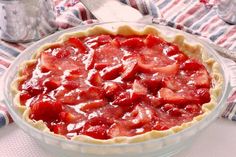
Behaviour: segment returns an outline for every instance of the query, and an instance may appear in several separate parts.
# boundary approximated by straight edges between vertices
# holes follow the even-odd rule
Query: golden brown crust
[[[65,34],[59,38],[57,42],[50,44],[45,45],[38,49],[37,53],[33,56],[31,60],[25,62],[20,66],[19,75],[23,68],[35,62],[39,56],[41,52],[53,45],[62,43],[72,36],[76,36],[79,37],[84,36],[104,34],[121,35],[138,35],[153,34],[161,37],[170,42],[174,43],[184,52],[189,52],[185,55],[196,58],[200,59],[206,67],[212,78],[213,86],[210,90],[211,101],[202,105],[203,114],[198,116],[194,117],[192,121],[184,123],[180,126],[176,126],[164,131],[158,131],[154,130],[140,135],[136,135],[131,137],[116,137],[111,139],[105,140],[100,140],[92,138],[88,136],[82,135],[75,136],[71,140],[84,142],[91,143],[105,144],[116,143],[132,143],[144,141],[158,138],[176,133],[184,129],[192,126],[193,124],[202,119],[206,116],[213,110],[217,103],[216,104],[217,99],[221,93],[221,89],[223,84],[223,77],[220,71],[220,66],[213,58],[209,58],[203,47],[200,45],[192,45],[186,42],[184,35],[177,35],[173,37],[169,38],[165,36],[158,30],[154,27],[148,26],[141,30],[137,30],[127,25],[119,26],[118,29],[114,31],[109,30],[100,26],[95,26],[84,31],[77,32]],[[14,95],[14,103],[19,109],[22,114],[23,119],[35,128],[62,138],[66,137],[51,132],[43,121],[32,121],[29,117],[30,108],[21,105],[19,99],[20,92],[17,88],[20,81],[24,79],[25,76],[19,76],[13,81],[11,89]]]

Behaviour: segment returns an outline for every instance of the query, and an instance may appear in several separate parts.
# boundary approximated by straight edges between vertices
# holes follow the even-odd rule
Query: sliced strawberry
[[[120,64],[113,66],[104,68],[101,72],[101,75],[104,80],[112,80],[118,77],[118,75],[119,77],[123,69],[123,65],[121,64]]]
[[[156,95],[158,90],[160,89],[162,85],[162,81],[164,76],[160,75],[162,74],[156,73],[152,75],[144,74],[140,75],[141,79],[142,80],[140,80],[142,84],[146,87],[147,87],[148,91],[152,93],[154,95]]]
[[[72,90],[77,88],[80,87],[81,82],[77,81],[63,81],[62,85],[67,89]]]
[[[20,101],[21,105],[25,105],[25,104],[29,98],[30,99],[32,96],[26,91],[22,91],[20,94]]]
[[[167,125],[164,123],[163,122],[161,123],[157,121],[153,127],[154,130],[165,130],[169,129],[168,125]]]
[[[145,100],[147,104],[149,104],[154,107],[158,107],[162,105],[163,103],[163,99],[161,98],[159,98],[155,96],[147,95],[146,99]]]
[[[178,79],[177,81],[175,77],[167,77],[163,79],[162,82],[162,86],[170,89],[174,91],[178,91],[178,90],[182,89],[183,85],[181,82],[180,83]]]
[[[127,59],[124,63],[124,67],[123,65],[124,70],[121,75],[122,80],[125,80],[132,79],[138,71],[138,60],[136,59]]]
[[[153,70],[156,72],[162,73],[168,75],[176,75],[176,73],[177,73],[179,68],[179,64],[177,63],[173,63],[173,64],[162,67],[155,67]]]
[[[109,97],[114,96],[117,94],[119,94],[122,88],[120,87],[118,83],[110,81],[106,82],[105,82],[103,87],[106,95],[107,96]]]
[[[43,93],[44,89],[43,86],[40,86],[40,82],[33,80],[35,79],[31,79],[29,80],[22,85],[22,90],[24,90],[28,92],[32,97],[40,94]]]
[[[63,58],[59,59],[47,53],[42,53],[41,56],[40,60],[41,62],[41,68],[42,72],[54,71],[61,70],[59,71],[69,70],[73,70],[78,69],[79,66],[83,66],[82,65],[81,63],[77,63],[77,62],[69,58]]]
[[[163,49],[163,46],[162,45],[158,45],[150,49],[146,48],[143,48],[140,52],[140,58],[139,63],[142,64],[140,63],[147,65],[153,65],[153,67],[160,67],[168,65],[173,64],[173,59],[172,59],[166,55],[162,53]]]
[[[89,101],[85,103],[83,103],[82,108],[81,106],[80,110],[86,112],[96,109],[103,107],[108,104],[107,103],[107,102],[103,100],[96,100],[92,101]]]
[[[69,74],[65,76],[65,79],[69,81],[73,81],[77,80],[83,76],[88,74],[87,73],[85,70],[86,69],[73,69],[75,70],[71,70]]]
[[[75,37],[72,37],[68,39],[67,43],[72,45],[78,48],[79,48],[80,52],[81,53],[85,53],[87,48],[86,47],[81,41],[79,38]]]
[[[158,96],[161,98],[163,98],[163,101],[167,103],[171,103],[180,105],[188,103],[189,100],[187,100],[192,98],[187,98],[178,93],[173,92],[171,89],[165,88],[161,88],[158,92]]]
[[[106,118],[98,117],[94,117],[90,119],[85,123],[85,124],[81,132],[82,134],[98,139],[107,139],[110,137],[107,135],[107,131],[108,129],[110,124],[106,122],[108,121],[107,120]]]
[[[82,75],[77,74],[79,75],[75,74],[71,74],[65,77],[65,79],[69,81],[73,81],[79,79],[79,77]]]
[[[58,69],[62,71],[69,70],[75,70],[80,68],[83,67],[82,63],[77,62],[69,58],[68,59],[64,59],[60,60],[55,63],[55,66],[57,66],[57,70]]]
[[[162,111],[166,112],[173,109],[174,108],[176,107],[174,106],[176,105],[167,103],[165,104],[161,107]]]
[[[70,105],[74,105],[78,104],[81,100],[79,98],[79,94],[76,90],[75,88],[75,90],[65,89],[57,89],[56,94],[55,92],[55,96],[61,103]]]
[[[209,90],[208,88],[199,88],[201,89],[197,89],[197,94],[199,95],[199,99],[200,99],[202,104],[205,103],[209,102],[211,100]]]
[[[110,35],[98,35],[100,36],[95,36],[87,37],[85,40],[86,45],[87,45],[92,48],[95,49],[101,46],[102,45],[106,44],[111,42],[112,38],[111,39]]]
[[[57,57],[58,58],[63,58],[67,57],[71,54],[73,54],[74,50],[72,47],[61,47],[53,49],[51,53],[52,55]]]
[[[61,112],[59,116],[61,121],[65,122],[66,124],[73,123],[77,123],[78,121],[79,120],[84,116],[78,113],[74,114],[75,113],[68,112],[62,111],[64,112]]]
[[[111,66],[111,63],[105,62],[101,62],[103,63],[96,63],[94,64],[94,68],[97,70],[101,70],[109,66]]]
[[[185,54],[180,53],[175,55],[174,55],[170,57],[172,59],[178,62],[180,65],[185,62],[188,58]]]
[[[116,122],[118,123],[115,123],[112,125],[111,126],[108,130],[107,133],[111,138],[121,136],[131,136],[132,134],[130,132],[129,128],[121,122]]]
[[[54,62],[56,59],[55,57],[45,52],[44,52],[42,53],[41,54],[40,60],[41,64],[41,68],[42,72],[47,72],[53,69],[56,69]]]
[[[163,52],[163,53],[169,55],[167,56],[172,56],[178,54],[180,52],[178,47],[176,45],[168,44],[168,45],[164,47]]]
[[[180,69],[184,70],[188,70],[192,71],[199,70],[205,67],[200,63],[198,63],[200,62],[194,59],[190,59],[186,61],[180,66]]]
[[[53,126],[53,130],[52,131],[57,134],[64,135],[66,135],[68,132],[66,126],[67,125],[60,124],[56,124],[54,125]]]
[[[125,111],[122,107],[122,106],[109,105],[105,105],[107,106],[105,107],[100,111],[102,111],[102,115],[100,116],[104,117],[108,117],[107,118],[112,124],[115,120],[116,121],[124,115]]]
[[[95,49],[98,48],[99,44],[97,41],[98,37],[96,36],[89,36],[85,38],[84,37],[83,41],[87,47]]]
[[[145,58],[148,58],[144,56],[140,56],[139,58],[138,56],[138,67],[139,71],[143,72],[144,73],[155,73],[157,72],[169,75],[171,74],[175,75],[178,71],[179,65],[178,63],[173,63],[173,61],[170,62],[169,60],[165,62],[168,62],[168,65],[165,65],[161,66],[155,62],[151,61],[150,62]],[[161,57],[160,55],[159,57]]]
[[[130,106],[132,103],[132,101],[130,97],[130,93],[128,92],[123,92],[121,93],[117,96],[113,102],[114,105],[126,106]]]
[[[201,108],[199,105],[195,104],[188,104],[190,105],[186,105],[186,107],[184,109],[190,113],[194,113],[192,114],[196,113],[200,113],[201,109]]]
[[[144,46],[144,43],[142,39],[138,37],[132,37],[134,38],[130,38],[125,40],[120,43],[120,46],[124,48],[132,49],[136,49]]]
[[[131,95],[130,96],[132,100],[135,100],[146,95],[147,93],[147,88],[140,83],[140,81],[136,80],[135,80],[132,87]]]
[[[201,71],[196,71],[195,73],[190,76],[190,81],[187,83],[190,85],[194,85],[198,88],[210,88],[211,84],[209,76],[207,71],[205,70],[199,70]]]
[[[89,119],[88,120],[86,123],[86,125],[92,125],[90,126],[101,125],[110,125],[109,120],[108,121],[107,117],[103,117],[95,116],[97,117],[93,117]]]
[[[154,71],[155,65],[151,63],[147,64],[144,63],[140,61],[138,61],[138,70],[143,73],[155,73],[155,69]]]
[[[95,57],[95,63],[110,63],[114,65],[117,64],[121,63],[121,60],[123,56],[123,52],[118,48],[114,46],[110,43],[106,43],[108,44],[103,45],[97,49],[96,48]]]
[[[120,47],[120,40],[116,37],[112,40],[111,44],[112,42],[112,46],[113,45],[116,47]]]
[[[173,109],[169,109],[167,112],[168,114],[174,117],[178,117],[182,115],[182,113],[180,109],[178,108],[171,108]]]
[[[100,35],[98,38],[97,42],[101,45],[108,43],[110,43],[112,41],[112,37],[111,39],[110,35]]]
[[[95,59],[95,54],[94,50],[90,50],[88,54],[87,58],[84,62],[85,66],[85,69],[88,70],[94,67]]]
[[[72,105],[76,105],[82,101],[78,98],[78,93],[73,90],[74,91],[69,92],[63,97],[61,101],[62,101],[63,104]]]
[[[129,116],[125,117],[124,118],[124,119],[128,119],[128,122],[129,120],[132,124],[132,127],[137,128],[141,127],[142,126],[151,122],[155,116],[155,110],[150,107],[146,106],[141,106],[143,105],[140,104],[136,105],[132,111]]]
[[[45,87],[46,86],[48,91],[54,90],[55,89],[59,87],[60,85],[60,77],[49,77],[51,78],[47,78],[44,82]]]
[[[115,36],[113,40],[112,39],[112,44],[117,47],[120,47],[122,42],[126,40],[127,39],[123,36]]]
[[[108,139],[109,137],[107,134],[107,132],[108,126],[104,125],[97,125],[93,126],[88,126],[84,127],[83,131],[82,132],[83,134],[94,138],[97,139]]]
[[[76,70],[72,70],[71,69],[70,74],[75,75],[79,75],[79,76],[83,74],[83,73],[84,72],[79,69],[74,69]]]
[[[103,80],[99,72],[94,70],[90,70],[92,71],[89,71],[88,78],[87,79],[91,84],[95,86],[99,86],[102,85]]]
[[[151,35],[151,34],[147,36],[145,40],[145,42],[147,46],[148,47],[152,47],[163,43],[164,41],[164,40],[157,36]]]
[[[89,87],[88,89],[81,91],[79,95],[81,99],[92,100],[102,99],[104,96],[104,91],[102,89],[95,87]]]
[[[37,96],[37,100],[31,102],[30,106],[31,110],[30,114],[30,118],[36,120],[42,120],[47,122],[51,122],[57,120],[59,118],[59,114],[62,110],[62,104],[58,102],[53,100],[48,97],[41,95],[38,98]]]
[[[152,63],[147,64],[141,63],[143,62],[138,62],[138,66],[140,71],[144,73],[154,73],[158,72],[164,74],[171,75],[175,75],[178,71],[179,66],[178,63],[173,63],[173,64],[161,67],[159,67]]]

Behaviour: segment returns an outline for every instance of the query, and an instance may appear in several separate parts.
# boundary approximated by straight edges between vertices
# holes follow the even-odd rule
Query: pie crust
[[[72,36],[81,37],[85,36],[106,34],[115,35],[122,35],[126,36],[131,35],[143,35],[152,34],[160,37],[169,42],[176,44],[183,53],[189,52],[185,54],[191,58],[196,58],[200,60],[205,66],[209,73],[212,78],[212,86],[210,90],[211,101],[202,105],[203,114],[194,117],[192,121],[183,123],[182,125],[173,127],[167,130],[160,131],[154,130],[138,135],[133,136],[129,137],[123,136],[105,140],[96,139],[85,135],[78,135],[71,138],[71,140],[76,141],[80,141],[88,143],[106,144],[121,143],[133,143],[140,142],[148,140],[160,138],[169,135],[174,134],[186,128],[190,127],[194,124],[201,120],[209,114],[214,109],[217,104],[217,100],[221,92],[222,87],[223,83],[223,77],[220,71],[220,67],[218,63],[214,59],[209,57],[200,44],[194,45],[188,43],[183,35],[176,35],[172,37],[167,37],[163,34],[156,28],[152,26],[147,26],[141,30],[138,30],[128,25],[123,25],[118,27],[115,31],[107,30],[109,29],[99,26],[95,26],[84,31],[80,31],[72,33],[65,34],[60,37],[57,42],[44,45],[37,50],[37,52],[33,55],[31,60],[26,61],[20,65],[19,73],[27,66],[31,65],[37,61],[36,59],[40,56],[40,53],[54,45],[65,42],[68,38]],[[20,102],[20,91],[18,90],[19,82],[24,79],[25,76],[18,75],[12,83],[11,89],[14,96],[14,103],[19,111],[22,115],[23,120],[43,132],[48,133],[61,138],[67,138],[63,136],[52,132],[51,132],[44,122],[42,120],[36,121],[29,118],[30,107],[23,106]]]

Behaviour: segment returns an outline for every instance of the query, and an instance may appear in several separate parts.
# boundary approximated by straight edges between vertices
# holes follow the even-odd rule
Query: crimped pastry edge
[[[224,80],[223,81],[223,76],[220,71],[220,65],[214,59],[209,57],[200,44],[191,44],[186,41],[184,36],[179,34],[172,37],[167,37],[163,34],[156,28],[152,26],[147,26],[142,29],[136,29],[128,25],[123,25],[118,27],[115,31],[109,30],[107,28],[100,26],[94,26],[84,31],[80,31],[69,33],[64,34],[59,38],[57,42],[46,44],[40,47],[32,57],[31,60],[26,61],[21,64],[19,70],[17,78],[12,82],[11,86],[11,90],[14,96],[14,104],[22,115],[23,120],[25,121],[35,128],[58,137],[66,139],[66,137],[55,133],[51,132],[44,122],[42,120],[36,121],[29,118],[30,109],[25,106],[21,105],[19,100],[20,92],[18,89],[18,83],[23,80],[25,76],[20,76],[21,71],[27,66],[36,62],[41,52],[54,45],[62,43],[72,36],[80,37],[84,36],[104,34],[117,35],[140,35],[153,34],[161,37],[165,40],[176,44],[184,53],[190,57],[196,58],[200,59],[207,69],[211,77],[214,84],[212,88],[210,88],[211,101],[202,105],[203,113],[193,118],[193,120],[188,122],[183,123],[182,125],[173,127],[167,130],[161,131],[153,130],[142,134],[129,137],[125,136],[115,137],[111,139],[105,140],[101,140],[97,139],[84,135],[77,135],[70,139],[73,141],[77,141],[89,143],[100,144],[130,143],[135,143],[155,139],[174,134],[182,130],[190,127],[208,115],[215,107],[217,103],[217,100],[221,93]]]

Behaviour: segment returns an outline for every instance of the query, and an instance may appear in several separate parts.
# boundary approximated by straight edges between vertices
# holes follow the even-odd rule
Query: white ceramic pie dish
[[[200,40],[192,36],[180,31],[163,26],[153,25],[165,33],[162,34],[167,34],[171,36],[176,34],[180,34],[184,35],[187,41],[191,43],[201,43],[206,51],[210,57],[214,58],[220,65],[220,69],[224,77],[224,81],[221,95],[217,101],[217,105],[213,111],[207,116],[202,120],[191,127],[184,130],[178,133],[162,138],[139,143],[129,144],[105,144],[101,145],[95,144],[89,144],[76,141],[64,140],[42,132],[34,128],[24,121],[19,114],[14,106],[13,101],[13,97],[10,91],[10,85],[12,81],[15,77],[20,63],[31,58],[32,55],[35,51],[38,48],[43,44],[55,41],[59,36],[65,33],[72,32],[79,30],[84,30],[94,25],[87,25],[74,28],[54,34],[34,44],[23,52],[10,67],[6,73],[4,78],[5,82],[4,87],[4,97],[9,111],[15,122],[27,133],[33,137],[43,146],[50,151],[62,156],[76,156],[79,154],[82,156],[139,156],[169,156],[174,154],[189,146],[193,139],[199,132],[213,121],[221,112],[227,97],[230,90],[229,77],[227,73],[224,65],[214,50],[209,47]],[[123,23],[120,22],[116,23],[108,23],[98,24],[98,25],[114,29]],[[127,23],[136,28],[142,28],[147,24]]]

